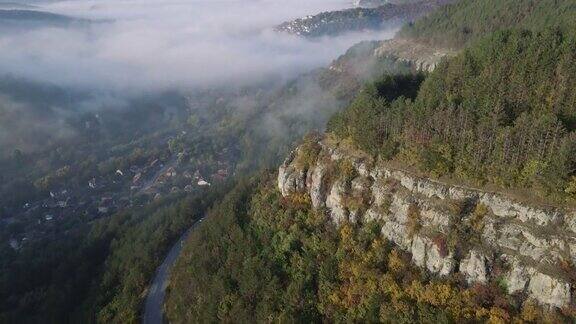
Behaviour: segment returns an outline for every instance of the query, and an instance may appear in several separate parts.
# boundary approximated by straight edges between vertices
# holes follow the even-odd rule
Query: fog
[[[78,0],[37,4],[41,10],[93,21],[89,24],[72,25],[68,27],[41,27],[0,34],[0,72],[65,87],[108,91],[125,94],[174,89],[187,89],[225,85],[240,85],[263,80],[272,77],[291,78],[302,72],[321,66],[325,66],[352,45],[362,40],[391,38],[393,31],[374,32],[311,40],[274,32],[272,28],[283,21],[325,11],[351,7],[348,1],[303,0],[279,1],[205,1],[117,0],[90,1]]]
[[[396,30],[388,30],[346,34],[341,36],[309,39],[273,31],[275,26],[285,21],[326,11],[352,7],[349,1],[315,0],[232,0],[228,1],[184,0],[74,0],[70,1],[38,1],[26,9],[50,13],[50,19],[35,19],[21,23],[0,18],[0,160],[16,148],[27,152],[50,148],[49,144],[78,137],[78,133],[87,131],[83,116],[106,112],[108,119],[123,119],[122,111],[141,110],[142,104],[158,104],[168,110],[165,93],[174,93],[203,102],[206,98],[195,95],[206,90],[217,93],[248,86],[271,91],[315,68],[326,66],[353,45],[363,40],[386,39],[392,37]],[[260,127],[266,136],[282,136],[287,132],[284,117],[301,116],[303,120],[322,122],[328,113],[340,107],[339,103],[312,81],[299,86],[300,95],[282,103],[282,110],[262,117]],[[249,118],[258,105],[268,105],[247,96],[230,105],[244,118]],[[253,91],[252,96],[259,96],[258,91]]]

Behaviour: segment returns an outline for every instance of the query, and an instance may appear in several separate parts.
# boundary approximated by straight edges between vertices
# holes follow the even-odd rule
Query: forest
[[[329,123],[329,130],[341,138],[349,138],[361,148],[375,155],[413,167],[435,177],[449,176],[478,185],[493,184],[503,188],[522,188],[557,202],[567,203],[574,202],[576,183],[576,123],[576,97],[573,91],[576,60],[576,43],[573,34],[556,29],[539,32],[521,31],[500,31],[468,48],[455,58],[443,63],[421,83],[408,76],[389,76],[367,87],[346,110],[335,115]]]
[[[142,290],[146,290],[151,276],[156,270],[157,262],[175,239],[196,220],[203,216],[206,210],[227,191],[230,185],[222,185],[217,188],[186,196],[176,195],[159,200],[142,208],[123,211],[108,218],[103,218],[88,226],[80,220],[69,225],[71,233],[59,238],[53,234],[21,251],[19,256],[8,250],[3,251],[4,262],[11,265],[11,272],[3,271],[0,278],[2,307],[0,322],[49,322],[53,323],[74,322],[138,322]]]
[[[432,73],[384,73],[376,80],[366,84],[347,108],[334,114],[328,123],[328,132],[381,160],[419,173],[426,177],[448,179],[453,182],[517,193],[525,199],[538,199],[552,205],[573,206],[576,200],[576,100],[575,93],[576,41],[573,28],[576,6],[572,1],[525,1],[521,0],[483,1],[461,0],[403,28],[399,36],[431,44],[462,49],[456,57],[445,59]],[[468,285],[458,273],[439,278],[413,266],[408,255],[383,238],[380,232],[382,225],[372,221],[334,225],[324,209],[311,209],[310,197],[303,193],[282,197],[275,185],[275,172],[270,172],[241,183],[210,211],[207,220],[190,237],[172,275],[166,310],[170,322],[319,322],[452,323],[475,322],[504,323],[573,323],[576,319],[574,305],[559,309],[541,307],[523,296],[507,294],[505,281]],[[316,148],[305,139],[295,164],[306,164]],[[345,167],[329,176],[348,177]],[[501,269],[491,269],[496,277]]]
[[[460,48],[469,45],[491,33],[500,30],[514,28],[536,31],[555,26],[559,27],[566,31],[573,31],[576,27],[574,16],[576,9],[576,2],[569,0],[485,0],[481,1],[469,0],[462,0],[440,8],[429,15],[412,23],[406,24],[399,33],[399,37],[405,37],[436,46],[443,47]]]
[[[241,183],[228,194],[219,205],[210,211],[206,220],[190,237],[173,271],[166,309],[168,321],[176,323],[237,322],[324,322],[446,323],[479,322],[502,323],[516,322],[521,323],[567,323],[576,318],[575,310],[546,310],[531,302],[519,303],[516,296],[506,295],[504,285],[495,284],[466,286],[465,281],[459,274],[439,279],[412,265],[410,257],[380,235],[381,225],[374,221],[359,224],[345,223],[336,228],[323,210],[312,211],[309,199],[295,195],[284,199],[276,189],[274,174],[268,173]]]

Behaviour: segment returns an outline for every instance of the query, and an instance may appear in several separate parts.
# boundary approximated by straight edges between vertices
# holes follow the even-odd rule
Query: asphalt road
[[[201,223],[203,219],[200,219],[180,237],[170,250],[168,254],[161,265],[160,265],[150,286],[146,300],[144,312],[142,320],[144,324],[161,324],[164,322],[163,305],[167,285],[168,285],[170,270],[181,251],[184,242],[190,233],[197,225]]]

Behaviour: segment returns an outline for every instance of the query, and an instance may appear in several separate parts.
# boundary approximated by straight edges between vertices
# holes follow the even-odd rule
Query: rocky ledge
[[[284,198],[302,194],[310,199],[313,208],[325,210],[336,225],[346,222],[378,221],[382,226],[382,235],[412,255],[412,259],[415,264],[441,277],[460,272],[469,284],[494,281],[505,287],[509,293],[534,299],[542,304],[554,307],[563,307],[574,303],[576,267],[576,211],[557,208],[539,207],[517,201],[502,194],[453,185],[415,176],[408,172],[389,167],[360,152],[347,148],[336,140],[323,138],[304,144],[291,153],[279,169],[278,186]]]
[[[381,58],[389,58],[412,65],[415,69],[429,72],[433,71],[438,64],[446,57],[454,56],[456,52],[452,50],[443,48],[438,48],[416,42],[409,39],[395,38],[390,40],[382,41],[378,47],[374,51],[374,56]]]

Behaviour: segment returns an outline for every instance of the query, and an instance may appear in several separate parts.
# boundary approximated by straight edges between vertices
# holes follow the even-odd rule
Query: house
[[[211,184],[206,181],[202,179],[201,179],[197,182],[198,186],[211,186],[209,185]]]
[[[101,206],[97,208],[98,212],[98,213],[103,214],[108,213],[109,210],[108,207]]]
[[[191,179],[192,178],[192,174],[187,170],[183,172],[183,176],[187,179]]]
[[[116,175],[123,176],[124,176],[124,173],[119,169],[117,170],[116,171]]]
[[[47,215],[45,215],[45,220],[47,221],[51,221],[53,220],[53,216],[49,214]]]
[[[96,189],[96,179],[94,178],[92,178],[89,182],[88,184],[91,189]]]

